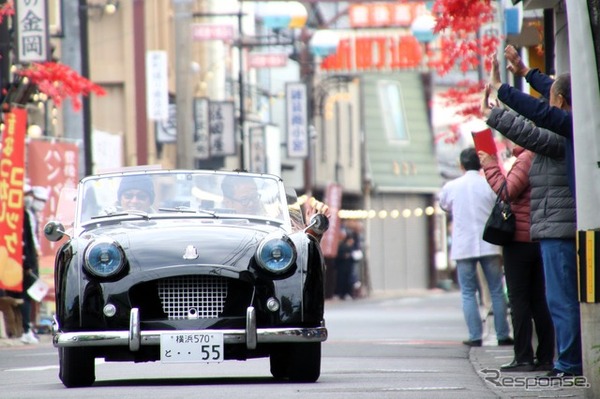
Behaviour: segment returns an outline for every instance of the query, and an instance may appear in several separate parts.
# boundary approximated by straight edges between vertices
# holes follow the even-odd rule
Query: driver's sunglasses
[[[260,194],[258,193],[254,193],[249,195],[235,199],[235,201],[243,206],[248,206],[256,202],[260,199]]]
[[[149,200],[149,196],[147,193],[143,192],[126,192],[122,194],[123,198],[127,200],[132,200],[134,197],[141,201],[147,201]]]

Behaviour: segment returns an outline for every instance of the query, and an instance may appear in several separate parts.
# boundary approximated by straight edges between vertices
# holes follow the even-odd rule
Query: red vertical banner
[[[49,220],[59,220],[67,227],[72,220],[71,211],[74,215],[74,207],[69,209],[69,216],[62,218],[57,215],[65,216],[64,210],[59,209],[59,197],[68,191],[70,195],[74,198],[78,182],[79,158],[79,147],[74,143],[39,140],[33,140],[28,143],[27,152],[27,174],[32,186],[41,186],[46,188],[48,192],[48,199],[44,211],[37,215],[38,233],[38,240],[40,244],[39,270],[40,276],[50,287],[54,287],[54,262],[56,251],[62,244],[62,240],[58,242],[51,242],[43,238],[42,228]],[[48,301],[54,300],[52,288],[43,300]]]
[[[328,206],[330,210],[330,215],[329,219],[330,223],[329,229],[324,233],[321,243],[321,247],[324,257],[331,258],[335,258],[337,255],[339,240],[339,236],[341,228],[341,221],[338,215],[338,213],[342,205],[342,198],[343,190],[342,185],[331,183],[326,188],[325,202]]]
[[[78,169],[79,149],[75,143],[35,140],[28,142],[27,153],[28,164],[27,173],[32,186],[42,186],[48,190],[49,197],[43,212],[38,215],[38,225],[40,231],[48,221],[53,220],[57,210],[60,193],[65,188],[76,188],[79,180]],[[55,246],[60,245],[40,238],[41,256],[55,256]],[[41,260],[40,267],[44,266]]]
[[[27,113],[25,109],[15,107],[9,112],[4,115],[4,129],[2,136],[0,158],[0,289],[22,292],[22,236],[24,207],[23,202],[23,192],[25,157],[25,138],[27,118]]]

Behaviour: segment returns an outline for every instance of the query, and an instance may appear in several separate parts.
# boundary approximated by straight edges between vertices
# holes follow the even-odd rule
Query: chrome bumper
[[[139,309],[132,308],[130,316],[129,331],[101,331],[79,332],[61,332],[57,320],[54,320],[53,331],[53,343],[55,347],[119,346],[128,346],[130,351],[138,351],[141,346],[159,346],[161,333],[173,333],[173,330],[162,330],[140,331]],[[248,307],[246,317],[246,329],[236,329],[214,330],[223,333],[224,344],[246,344],[247,349],[255,349],[257,344],[270,343],[298,343],[321,342],[326,341],[328,333],[326,327],[302,328],[273,328],[257,329],[254,307]],[[176,330],[179,334],[196,333],[196,330]]]

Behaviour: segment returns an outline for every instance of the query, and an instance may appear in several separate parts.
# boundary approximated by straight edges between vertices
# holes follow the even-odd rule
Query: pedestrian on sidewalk
[[[560,187],[549,187],[544,183],[539,183],[547,187],[547,195],[537,204],[532,203],[532,239],[540,239],[540,243],[544,266],[547,302],[554,324],[558,356],[552,370],[548,372],[547,377],[565,377],[582,375],[583,371],[582,365],[580,311],[577,277],[575,195],[572,112],[571,103],[570,75],[566,73],[559,75],[555,80],[535,69],[527,68],[514,46],[507,46],[504,53],[509,64],[507,68],[516,76],[525,77],[532,87],[548,100],[538,99],[501,82],[498,61],[495,55],[492,60],[491,85],[497,90],[497,96],[500,101],[533,123],[538,128],[548,129],[553,135],[563,138],[563,153],[559,155],[564,159],[567,180],[571,196],[565,198]],[[539,149],[534,151],[548,151],[538,142],[533,141],[531,137],[523,136],[525,141]],[[555,179],[564,175],[556,176],[545,174],[539,177]],[[513,139],[513,141],[527,148],[527,146]],[[531,130],[531,126],[524,125],[524,128]],[[549,224],[550,219],[558,224]],[[533,223],[536,216],[539,223]],[[490,118],[499,116],[492,113]]]
[[[480,173],[481,166],[476,150],[471,147],[463,150],[460,155],[460,165],[464,175],[445,184],[440,192],[439,201],[441,208],[450,213],[453,219],[451,259],[456,261],[458,278],[461,291],[463,312],[469,333],[469,339],[462,342],[469,346],[482,346],[483,324],[476,295],[478,288],[477,264],[480,264],[490,292],[498,345],[514,345],[510,334],[507,313],[507,305],[504,293],[502,261],[500,254],[501,247],[486,242],[482,239],[484,227],[496,200],[496,196],[485,179]]]
[[[512,212],[515,217],[516,229],[513,241],[502,246],[505,276],[509,302],[511,309],[514,343],[514,357],[512,361],[499,367],[504,371],[534,371],[536,367],[534,361],[547,365],[552,363],[554,355],[554,328],[546,300],[543,265],[539,242],[532,242],[530,235],[530,200],[531,188],[529,178],[529,171],[535,154],[516,144],[511,153],[516,159],[505,177],[500,168],[496,156],[480,151],[478,153],[486,178],[492,189],[505,201],[510,202]],[[538,340],[535,358],[532,342],[534,323]],[[485,117],[491,110],[485,105],[482,110]],[[487,102],[490,89],[488,85],[483,103]]]
[[[11,291],[7,291],[7,294],[12,297],[22,299],[21,310],[21,314],[23,333],[19,340],[25,344],[38,344],[39,340],[34,332],[32,316],[34,306],[32,298],[28,295],[27,291],[36,281],[39,275],[39,267],[38,254],[40,250],[40,245],[38,239],[38,231],[37,212],[42,212],[45,206],[48,196],[47,190],[43,187],[39,186],[32,187],[25,183],[24,190],[24,214],[22,240],[23,250],[22,254],[23,280],[21,292]]]
[[[338,245],[338,253],[335,261],[336,275],[336,279],[335,294],[342,300],[348,299],[353,297],[353,276],[355,261],[353,257],[353,252],[358,248],[357,235],[350,229],[345,226],[343,226],[341,230],[342,237]]]

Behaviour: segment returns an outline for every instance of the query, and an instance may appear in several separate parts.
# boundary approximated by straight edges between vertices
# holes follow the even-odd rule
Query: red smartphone
[[[497,155],[497,148],[494,139],[492,129],[488,128],[481,131],[472,132],[475,148],[478,151],[483,151],[491,155]]]

